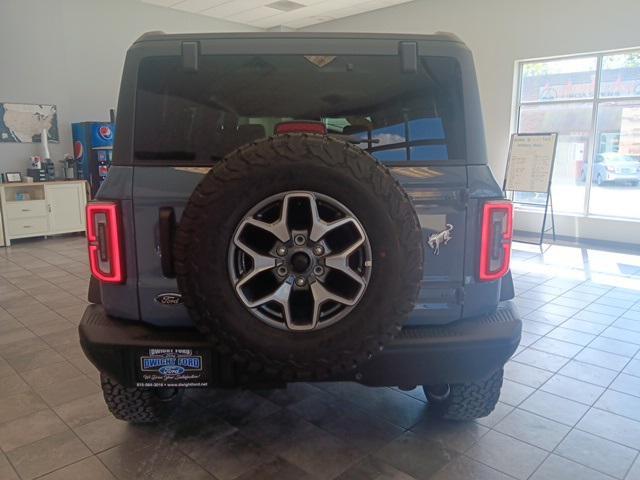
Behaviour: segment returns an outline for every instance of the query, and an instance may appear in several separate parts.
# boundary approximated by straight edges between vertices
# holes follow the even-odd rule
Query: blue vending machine
[[[112,153],[114,137],[114,124],[109,122],[81,122],[79,123],[72,123],[72,129],[74,156],[76,163],[76,178],[87,180],[90,186],[92,197],[95,195],[102,182],[106,178],[112,159]]]

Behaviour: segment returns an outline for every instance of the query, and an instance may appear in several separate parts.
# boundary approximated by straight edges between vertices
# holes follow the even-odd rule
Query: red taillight
[[[108,202],[93,202],[88,204],[86,209],[87,227],[87,235],[91,273],[94,277],[103,282],[110,283],[123,283],[125,278],[124,260],[121,239],[120,209],[116,203]]]
[[[285,122],[282,122],[276,125],[275,130],[275,134],[300,133],[309,133],[323,135],[327,134],[326,126],[322,122],[308,121],[289,121]]]
[[[510,201],[501,200],[485,202],[483,209],[479,277],[481,281],[491,281],[499,279],[506,274],[509,269],[511,252],[513,207]]]

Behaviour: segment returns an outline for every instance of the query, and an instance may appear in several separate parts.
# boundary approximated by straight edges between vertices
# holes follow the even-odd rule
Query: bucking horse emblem
[[[445,229],[437,233],[430,235],[427,241],[427,245],[432,249],[434,255],[439,255],[441,245],[446,245],[450,241],[452,237],[453,225],[449,224],[446,224]]]

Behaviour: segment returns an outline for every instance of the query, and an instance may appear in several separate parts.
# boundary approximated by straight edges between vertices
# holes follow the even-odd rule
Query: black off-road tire
[[[428,408],[430,414],[443,419],[459,421],[467,421],[487,416],[493,411],[498,401],[503,381],[503,371],[501,368],[486,380],[468,383],[450,385],[448,395],[443,399],[442,391],[435,393],[427,386],[422,387],[429,403]]]
[[[101,382],[104,399],[111,413],[118,419],[137,424],[156,423],[168,417],[180,403],[183,391],[179,388],[169,392],[154,388],[127,388],[101,373]],[[161,393],[167,393],[166,397]]]
[[[277,378],[285,381],[319,379],[356,370],[359,365],[376,355],[398,331],[413,308],[422,276],[423,253],[421,228],[415,211],[408,196],[386,168],[361,149],[326,136],[306,134],[288,134],[261,140],[235,150],[208,172],[192,194],[181,218],[174,249],[178,285],[185,304],[197,328],[207,336],[219,353],[231,356],[246,371],[262,377]],[[227,254],[235,230],[249,210],[265,199],[284,192],[302,190],[328,195],[345,205],[361,221],[371,244],[373,263],[369,284],[358,304],[342,319],[328,327],[300,333],[282,330],[268,325],[252,314],[244,305],[233,288],[228,269]]]

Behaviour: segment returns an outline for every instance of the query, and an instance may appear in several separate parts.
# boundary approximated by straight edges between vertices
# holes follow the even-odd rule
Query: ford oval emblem
[[[183,302],[181,294],[177,293],[164,293],[156,296],[155,301],[162,305],[167,305],[169,306],[182,304]]]
[[[183,374],[185,372],[185,368],[180,366],[171,365],[167,365],[162,367],[158,370],[160,374],[170,376],[174,376]]]

